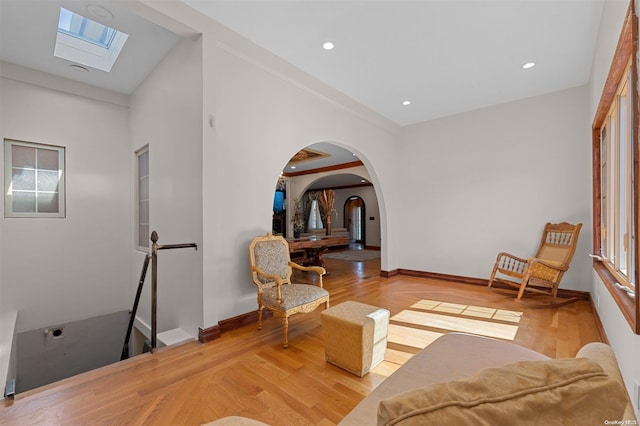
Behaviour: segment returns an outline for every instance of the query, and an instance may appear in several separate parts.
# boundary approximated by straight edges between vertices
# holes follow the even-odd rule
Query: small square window
[[[65,190],[64,179],[65,147],[60,147],[5,139],[4,163],[5,169],[5,217],[9,218],[16,217],[65,217]]]

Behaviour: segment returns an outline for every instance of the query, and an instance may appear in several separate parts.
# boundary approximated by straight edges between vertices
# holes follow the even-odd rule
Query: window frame
[[[634,233],[634,228],[631,223],[631,214],[633,210],[631,203],[633,199],[632,170],[632,117],[629,113],[633,99],[630,92],[631,82],[631,63],[628,61],[609,110],[600,128],[601,164],[601,206],[607,206],[602,210],[601,231],[602,238],[601,245],[601,255],[604,264],[620,284],[633,289],[633,277],[628,272],[634,270],[634,263],[632,257],[634,251],[629,239]]]
[[[61,146],[32,142],[18,140],[9,138],[4,138],[4,160],[3,165],[5,169],[4,178],[4,218],[66,218],[66,151],[65,147]],[[58,188],[57,192],[58,202],[58,212],[13,212],[13,192],[12,188],[13,178],[13,171],[14,165],[12,151],[12,146],[21,146],[36,149],[54,151],[58,152]],[[34,190],[36,195],[41,192],[49,192]],[[44,169],[38,169],[36,164],[36,171]]]
[[[638,131],[638,73],[637,69],[638,21],[632,0],[629,6],[607,78],[594,118],[592,128],[593,212],[593,253],[599,256],[603,256],[602,245],[603,230],[602,225],[603,212],[602,208],[603,196],[602,145],[601,134],[615,101],[626,72],[630,72],[630,82],[631,110],[626,113],[631,114],[631,142],[632,150],[631,173],[634,181],[631,193],[632,202],[627,213],[631,221],[632,231],[636,236],[631,241],[633,257],[631,261],[634,266],[633,276],[629,277],[636,295],[635,299],[628,296],[626,290],[615,285],[619,280],[616,272],[608,267],[606,261],[594,257],[593,268],[608,290],[635,334],[640,334],[640,305],[637,294],[640,286],[638,257],[639,253],[638,234],[639,225],[638,212],[640,191],[637,180],[639,176]],[[610,128],[608,128],[606,137],[611,139]],[[606,238],[611,239],[611,232],[607,232]],[[607,158],[607,162],[611,162],[612,158]],[[610,198],[612,194],[605,194]]]
[[[149,197],[149,193],[150,187],[149,183],[150,173],[150,153],[149,146],[148,144],[135,151],[135,213],[134,211],[135,219],[135,244],[136,250],[146,252],[150,250],[149,236],[145,237],[144,241],[146,245],[141,245],[140,230],[141,225],[140,214],[140,202],[141,182],[142,178],[140,174],[140,157],[145,154],[147,154],[147,165],[146,185],[147,197]],[[150,223],[149,198],[147,198],[147,225],[149,232],[146,234],[150,234]]]

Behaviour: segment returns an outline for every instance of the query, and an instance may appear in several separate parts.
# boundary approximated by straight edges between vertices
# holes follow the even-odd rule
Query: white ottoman
[[[368,373],[374,367],[384,360],[387,341],[388,325],[390,314],[388,310],[353,301],[347,301],[321,312],[321,321],[323,331],[326,361],[361,377]]]

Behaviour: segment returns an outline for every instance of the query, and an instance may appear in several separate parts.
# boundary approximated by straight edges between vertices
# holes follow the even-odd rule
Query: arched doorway
[[[293,156],[282,169],[275,188],[277,193],[274,198],[273,223],[273,233],[282,235],[289,240],[315,239],[328,234],[345,240],[328,245],[327,251],[337,259],[354,261],[362,267],[359,273],[365,273],[362,261],[353,259],[373,260],[382,256],[382,243],[381,208],[369,171],[356,154],[336,144],[328,142],[321,142],[307,146]],[[332,218],[330,231],[324,224],[327,213],[322,208],[319,221],[315,215],[315,223],[311,216],[314,194],[327,190],[333,191],[334,207],[330,210]],[[378,251],[377,257],[370,255],[365,248],[371,251]],[[358,251],[359,253],[337,253],[342,251]],[[344,272],[354,272],[351,268],[347,267]],[[296,217],[300,217],[300,227]]]
[[[344,210],[344,223],[349,232],[350,240],[355,243],[364,245],[366,240],[365,232],[366,232],[365,220],[366,214],[366,206],[363,199],[358,196],[352,196],[345,201]]]

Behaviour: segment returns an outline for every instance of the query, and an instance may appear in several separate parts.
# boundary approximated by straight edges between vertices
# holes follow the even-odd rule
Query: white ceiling
[[[253,0],[182,0],[190,5],[398,124],[404,125],[582,85],[588,82],[604,0],[414,0],[410,1],[304,0],[293,1]],[[131,93],[179,39],[176,35],[126,11],[115,2],[107,0],[0,0],[0,59],[123,93]],[[111,74],[93,70],[88,73],[73,71],[69,62],[52,56],[59,8],[63,6],[98,21],[85,7],[89,4],[98,4],[110,10],[115,19],[104,23],[131,35]],[[337,46],[331,51],[322,50],[321,44],[329,39]],[[533,60],[537,65],[529,70],[523,70],[520,65]],[[412,105],[402,106],[403,100],[410,100]]]
[[[204,0],[182,0],[188,4],[398,124],[405,125],[578,86],[588,83],[603,4],[603,0],[414,0],[410,1],[304,0],[295,1],[249,0],[224,1]],[[326,40],[335,43],[333,51],[324,51],[321,46]],[[525,71],[521,66],[532,60],[538,65]],[[403,100],[410,100],[412,105],[402,106]]]
[[[178,36],[131,13],[111,1],[97,0],[0,0],[0,60],[12,63],[121,93],[130,95],[179,40]],[[109,73],[92,68],[87,72],[78,71],[78,67],[69,67],[74,63],[53,56],[60,6],[130,35],[118,59]],[[93,15],[86,7],[90,4],[102,6],[113,15],[113,19],[106,21]]]
[[[410,1],[358,0],[255,0],[182,0],[190,5],[296,66],[400,125],[404,125],[587,84],[604,0],[414,0]],[[178,41],[178,36],[131,13],[111,0],[0,0],[0,60],[13,63],[129,95]],[[109,10],[115,18],[105,24],[131,35],[111,73],[94,70],[83,74],[70,67],[71,63],[53,56],[58,14],[61,6],[100,22],[86,10],[88,4],[97,4]],[[332,153],[331,158],[307,163],[302,169],[322,167],[355,159],[350,152],[332,145],[315,147]],[[326,52],[320,45],[331,40],[336,48]],[[537,62],[534,68],[525,71],[520,66],[529,61]],[[403,100],[410,100],[412,105],[402,106]]]

